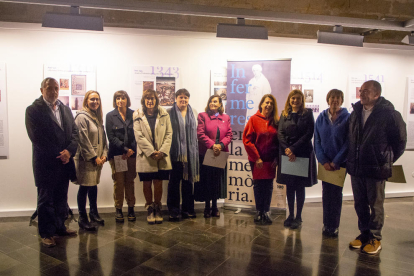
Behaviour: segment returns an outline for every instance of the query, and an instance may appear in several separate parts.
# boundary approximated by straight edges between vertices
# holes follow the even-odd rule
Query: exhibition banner
[[[59,82],[60,88],[58,99],[72,110],[74,117],[77,110],[81,110],[82,108],[84,97],[87,91],[92,90],[97,90],[96,71],[96,66],[92,65],[70,64],[44,64],[44,78],[50,77],[54,78]]]
[[[9,143],[8,122],[7,102],[6,79],[6,67],[5,63],[0,63],[0,159],[9,159]]]
[[[279,116],[284,106],[288,95],[290,91],[291,67],[291,59],[281,59],[283,60],[255,61],[228,61],[227,65],[226,102],[225,112],[230,116],[233,135],[233,140],[229,146],[230,154],[227,167],[227,197],[224,203],[234,205],[254,205],[252,174],[246,151],[245,151],[242,139],[243,130],[249,118],[257,112],[260,101],[263,95],[268,94],[274,95],[277,101]],[[274,183],[272,206],[276,206],[284,209],[286,205],[285,198],[285,186]]]
[[[407,110],[406,114],[407,134],[407,141],[406,150],[410,149],[410,150],[414,149],[414,76],[410,76],[407,80],[408,81],[407,86],[407,106],[406,110]]]
[[[131,80],[131,109],[135,110],[141,107],[141,100],[143,91],[150,89],[155,90],[160,101],[160,105],[164,107],[171,107],[175,101],[175,97],[176,87],[181,88],[179,67],[161,66],[133,66],[132,68],[130,82]]]

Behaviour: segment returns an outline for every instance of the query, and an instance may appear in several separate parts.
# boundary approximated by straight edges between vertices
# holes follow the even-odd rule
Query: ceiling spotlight
[[[343,32],[343,27],[339,25],[338,25],[334,27],[333,32],[323,32],[318,30],[317,35],[317,42],[320,43],[330,44],[341,45],[350,46],[363,47],[363,44],[364,36],[358,34],[344,33]]]
[[[103,31],[103,20],[102,16],[92,16],[80,15],[80,6],[71,6],[71,14],[53,13],[48,12],[44,15],[42,23],[42,27],[60,28],[69,29],[89,30],[98,31]]]
[[[406,35],[401,42],[405,44],[412,45],[414,45],[414,32],[410,32],[412,33],[410,35]]]
[[[268,40],[268,33],[267,29],[263,26],[251,25],[245,25],[245,18],[237,18],[237,24],[223,24],[219,23],[217,26],[217,32],[216,37],[232,38],[251,39],[261,39]]]

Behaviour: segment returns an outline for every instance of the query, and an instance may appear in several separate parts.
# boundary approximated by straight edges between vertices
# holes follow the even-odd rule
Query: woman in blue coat
[[[330,171],[338,170],[342,167],[345,167],[345,163],[348,150],[348,121],[350,115],[346,108],[341,108],[344,99],[344,95],[342,91],[337,89],[331,89],[328,93],[326,98],[329,108],[323,111],[318,117],[316,121],[314,135],[314,140],[316,156],[318,160],[323,166],[325,170]],[[323,208],[323,234],[330,236],[337,236],[340,222],[342,203],[342,193],[343,187],[322,181],[323,193],[322,192]]]

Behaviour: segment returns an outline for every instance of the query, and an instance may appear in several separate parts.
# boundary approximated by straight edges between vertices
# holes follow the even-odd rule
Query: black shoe
[[[99,215],[97,211],[98,210],[91,210],[89,214],[89,216],[90,220],[98,223],[99,224],[104,225],[104,221]]]
[[[220,217],[220,212],[218,208],[212,208],[211,213],[211,217]]]
[[[205,208],[204,211],[204,218],[210,218],[211,216],[211,210],[208,208],[209,209]]]
[[[339,233],[339,229],[337,228],[330,228],[329,231],[329,235],[332,237],[337,237]]]
[[[254,222],[257,223],[261,223],[262,221],[263,213],[261,211],[257,211],[255,216],[254,218]]]
[[[177,212],[173,211],[171,211],[169,215],[169,221],[175,222],[179,221],[179,216]]]
[[[183,219],[196,218],[196,214],[193,210],[193,212],[187,212],[183,211],[182,213],[181,211],[181,218]]]
[[[291,224],[290,229],[296,229],[300,227],[302,223],[302,220],[297,218],[296,219],[295,218]]]
[[[284,226],[286,227],[290,227],[294,219],[292,218],[294,217],[289,216],[284,222]]]
[[[263,224],[268,224],[268,225],[272,224],[273,221],[272,220],[270,216],[270,212],[264,212],[263,215],[262,220]]]
[[[135,217],[134,207],[132,206],[133,207],[128,207],[128,221],[136,221],[136,215]]]
[[[122,211],[122,209],[120,209],[116,208],[116,222],[124,222],[124,217]]]
[[[96,231],[96,227],[91,225],[88,219],[86,212],[81,212],[80,211],[79,216],[78,224],[80,228],[89,231]]]
[[[322,229],[322,234],[325,236],[331,236],[330,233],[330,228],[329,228],[324,225]]]

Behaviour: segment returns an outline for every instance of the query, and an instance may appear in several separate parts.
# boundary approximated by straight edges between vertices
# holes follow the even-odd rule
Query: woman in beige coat
[[[172,136],[172,129],[169,115],[165,109],[159,106],[159,100],[154,90],[145,90],[143,94],[141,102],[142,106],[142,110],[139,109],[133,113],[134,131],[137,144],[137,170],[140,180],[143,181],[143,191],[146,202],[145,206],[148,212],[147,220],[149,224],[162,223],[163,220],[161,212],[162,180],[169,180],[169,173],[171,169],[170,151]],[[152,182],[154,186],[154,200],[152,190]]]
[[[79,131],[79,146],[74,159],[76,170],[77,180],[75,183],[80,185],[77,197],[79,216],[79,227],[93,232],[96,228],[90,224],[86,212],[86,198],[89,197],[90,210],[89,219],[103,225],[104,220],[100,218],[97,208],[97,185],[100,181],[100,177],[103,164],[107,161],[107,153],[108,149],[103,125],[101,100],[98,91],[89,90],[85,95],[83,103],[83,109],[77,112],[75,122]]]

